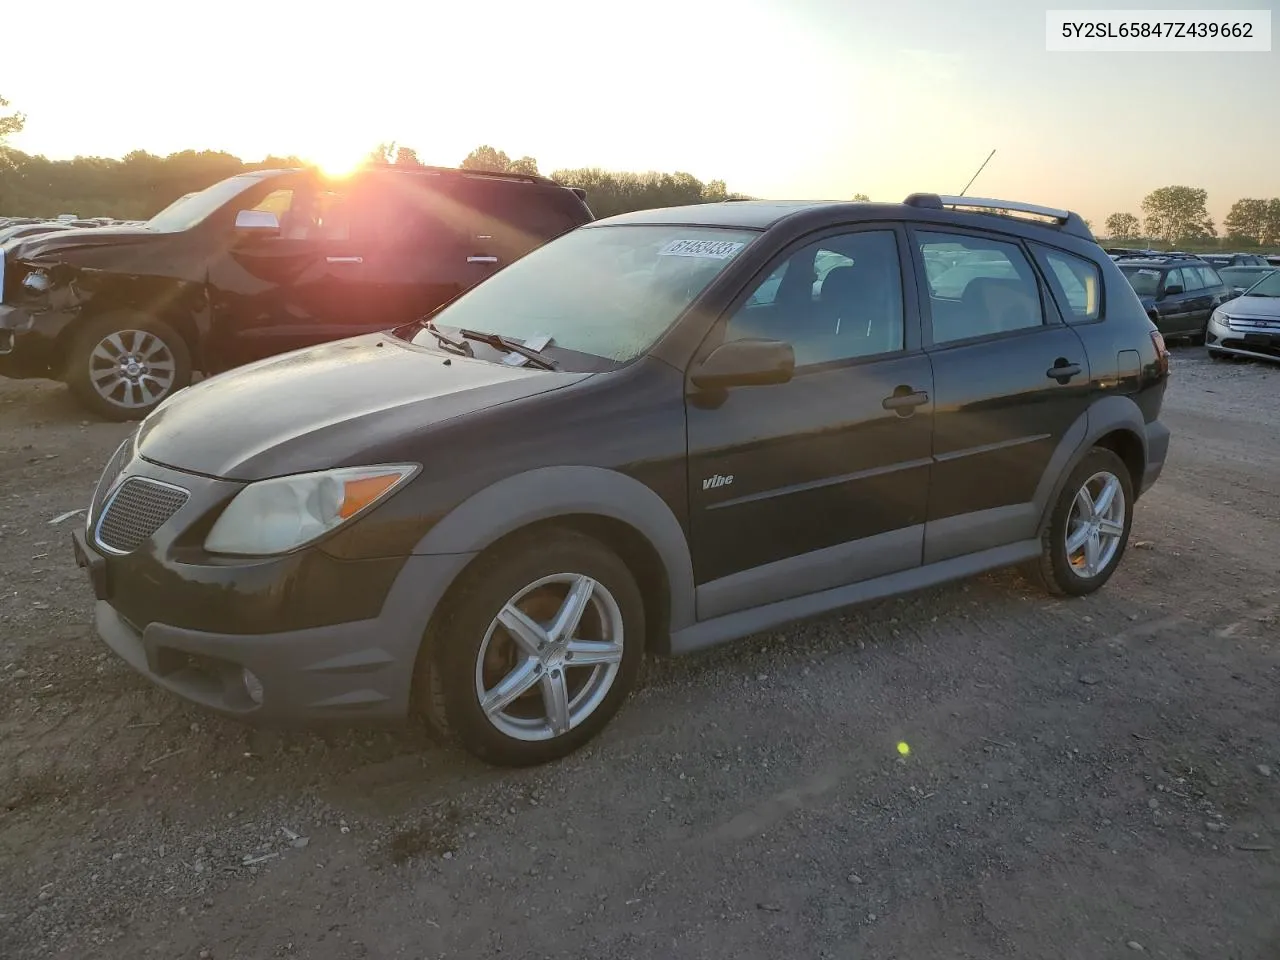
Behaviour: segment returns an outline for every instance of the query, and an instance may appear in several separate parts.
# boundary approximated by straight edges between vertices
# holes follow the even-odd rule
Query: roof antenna
[[[963,197],[976,178],[980,174],[996,151],[994,148],[979,168],[958,196]]]

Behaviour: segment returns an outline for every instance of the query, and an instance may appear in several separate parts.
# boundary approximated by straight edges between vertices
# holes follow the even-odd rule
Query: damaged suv
[[[0,376],[63,379],[85,404],[110,420],[140,419],[189,382],[196,370],[208,375],[294,349],[399,325],[420,317],[546,241],[593,219],[583,192],[538,176],[375,164],[337,181],[303,169],[262,170],[236,175],[178,200],[144,224],[64,230],[18,240],[0,250]]]

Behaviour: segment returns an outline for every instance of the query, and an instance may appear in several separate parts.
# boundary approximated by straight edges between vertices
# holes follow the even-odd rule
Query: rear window
[[[1135,292],[1139,297],[1150,297],[1155,296],[1159,288],[1161,276],[1161,269],[1152,267],[1135,265],[1127,265],[1120,268],[1122,272],[1129,281]]]
[[[1049,278],[1054,297],[1067,322],[1086,322],[1098,319],[1101,314],[1101,274],[1097,265],[1086,259],[1057,250],[1033,245],[1036,258]]]
[[[494,237],[522,251],[527,251],[590,220],[591,216],[581,200],[569,190],[553,186],[495,179],[465,178],[449,185],[446,192],[459,204],[458,215],[465,219],[468,231],[475,237]]]

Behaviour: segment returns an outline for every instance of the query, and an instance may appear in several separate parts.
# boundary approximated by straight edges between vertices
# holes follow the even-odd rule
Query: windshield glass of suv
[[[1120,268],[1139,297],[1155,296],[1160,281],[1161,271],[1156,268],[1136,266],[1123,266]]]
[[[202,191],[188,195],[171,204],[146,222],[147,229],[157,232],[166,233],[180,232],[192,228],[239,194],[260,181],[259,177],[241,174],[216,183]]]
[[[433,316],[433,321],[443,327],[463,328],[499,334],[521,341],[544,335],[553,337],[551,346],[624,364],[647,350],[722,270],[758,235],[753,231],[672,225],[622,225],[580,228],[533,251],[476,286]],[[435,345],[435,338],[423,329],[412,338],[416,344]]]
[[[1280,297],[1280,270],[1274,271],[1244,292],[1244,296],[1273,298]]]

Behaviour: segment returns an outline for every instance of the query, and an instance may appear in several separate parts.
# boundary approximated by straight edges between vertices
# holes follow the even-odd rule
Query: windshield
[[[752,231],[671,225],[625,225],[579,228],[535,250],[473,288],[432,317],[439,326],[492,332],[523,341],[543,335],[553,338],[549,349],[561,348],[623,364],[647,350],[721,271],[758,235]],[[437,341],[424,329],[413,336],[413,343],[432,346]]]
[[[1155,296],[1158,288],[1161,274],[1161,270],[1145,267],[1128,266],[1120,268],[1139,297],[1150,296]]]
[[[1280,297],[1280,269],[1273,272],[1245,291],[1244,296],[1273,298]]]
[[[194,227],[236,196],[260,181],[260,177],[252,175],[238,175],[216,183],[204,190],[183,196],[146,222],[147,229],[157,232],[166,233],[180,232]]]

